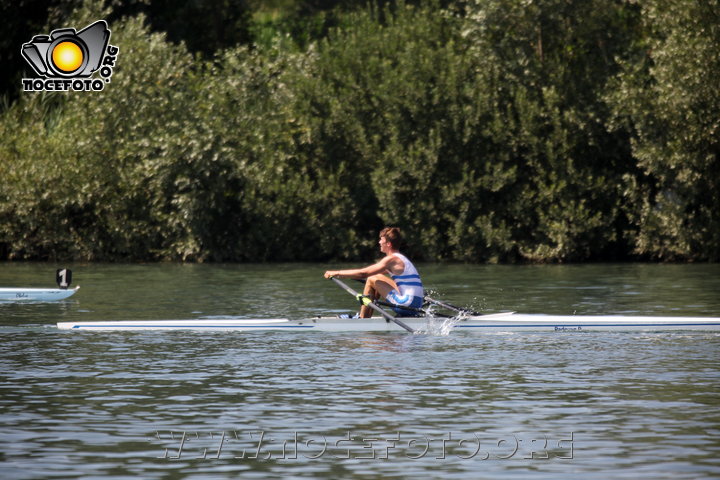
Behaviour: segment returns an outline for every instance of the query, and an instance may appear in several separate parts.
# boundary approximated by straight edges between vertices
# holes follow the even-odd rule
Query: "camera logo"
[[[56,29],[49,35],[35,35],[30,42],[22,45],[21,53],[37,74],[45,79],[22,79],[23,91],[103,91],[104,84],[110,82],[119,51],[118,47],[109,45],[110,32],[105,21],[100,20],[78,32],[73,28]],[[91,79],[91,75],[98,70],[101,78]]]

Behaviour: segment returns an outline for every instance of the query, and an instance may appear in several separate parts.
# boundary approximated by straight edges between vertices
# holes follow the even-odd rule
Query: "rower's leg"
[[[385,275],[379,274],[367,278],[363,294],[374,300],[381,298],[386,298],[389,293],[393,290],[397,290],[397,286],[391,278]],[[360,318],[371,318],[374,310],[368,306],[363,305],[360,310]]]

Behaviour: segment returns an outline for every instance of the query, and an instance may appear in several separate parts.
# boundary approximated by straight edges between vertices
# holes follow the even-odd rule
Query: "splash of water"
[[[464,314],[460,314],[453,317],[437,317],[430,315],[427,317],[427,322],[426,326],[418,331],[419,333],[436,336],[448,336],[457,324],[468,316]]]
[[[434,304],[430,304],[425,306],[426,312],[426,317],[427,321],[426,326],[416,331],[418,334],[437,336],[448,336],[455,326],[457,324],[469,316],[465,313],[460,313],[452,317],[448,317],[444,315],[436,315],[434,310],[438,307]],[[432,295],[439,293],[432,290],[428,290],[427,294]]]

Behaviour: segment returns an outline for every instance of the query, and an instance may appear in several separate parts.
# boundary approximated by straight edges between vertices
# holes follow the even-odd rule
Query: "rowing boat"
[[[78,286],[72,289],[46,288],[0,288],[0,302],[24,302],[28,301],[33,302],[45,302],[62,300],[68,298],[77,292],[80,287]]]
[[[69,289],[72,279],[72,271],[69,269],[58,269],[56,272],[56,282],[59,288],[0,288],[0,302],[45,302],[56,301],[66,299],[73,295],[81,288],[78,286],[73,289]]]
[[[80,331],[193,330],[199,331],[220,330],[247,331],[295,331],[352,332],[398,332],[407,331],[411,333],[446,333],[452,329],[476,332],[511,332],[540,331],[561,332],[606,330],[617,331],[720,330],[720,318],[696,317],[602,316],[583,316],[531,315],[506,312],[491,314],[480,314],[426,296],[425,300],[436,307],[441,307],[456,313],[455,317],[434,313],[429,309],[405,308],[423,315],[412,317],[397,317],[380,308],[381,303],[358,293],[337,279],[331,279],[363,304],[371,307],[380,317],[360,318],[319,317],[295,320],[283,318],[256,319],[238,318],[182,320],[142,320],[63,322],[56,323],[59,329]]]
[[[421,318],[417,317],[401,318],[402,322],[420,333],[440,331],[444,327],[458,331],[481,332],[566,332],[589,331],[660,331],[683,330],[720,330],[720,318],[698,317],[661,317],[612,315],[608,316],[572,316],[519,314],[511,312],[461,318]],[[246,331],[294,331],[351,332],[404,332],[403,328],[381,317],[374,317],[370,319],[351,319],[319,317],[295,320],[283,318],[269,319],[240,319],[236,318],[185,320],[147,320],[60,322],[56,325],[60,329],[79,331],[191,330],[200,331],[219,330]]]

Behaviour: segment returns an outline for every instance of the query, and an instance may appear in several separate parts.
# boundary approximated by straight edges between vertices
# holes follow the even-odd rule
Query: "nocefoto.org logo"
[[[23,90],[27,92],[38,91],[102,91],[106,82],[110,82],[120,48],[109,44],[110,32],[105,21],[101,19],[78,32],[73,28],[56,29],[49,35],[35,35],[30,42],[22,45],[21,54],[41,78],[22,78]],[[101,78],[90,78],[98,70]]]

